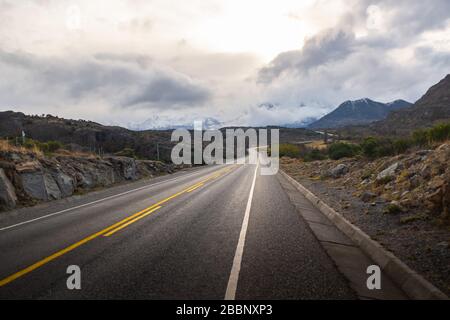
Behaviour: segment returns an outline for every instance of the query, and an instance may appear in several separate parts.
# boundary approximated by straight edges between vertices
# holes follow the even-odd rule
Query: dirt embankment
[[[432,150],[418,150],[407,154],[370,161],[366,159],[346,159],[335,161],[330,160],[311,162],[303,162],[297,159],[282,158],[281,163],[282,169],[316,194],[348,219],[386,247],[448,294],[450,293],[450,143],[445,143]]]

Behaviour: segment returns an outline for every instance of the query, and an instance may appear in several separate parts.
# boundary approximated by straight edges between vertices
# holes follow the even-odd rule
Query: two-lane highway
[[[261,176],[257,165],[221,165],[188,171],[149,182],[132,184],[102,198],[73,204],[71,208],[61,209],[61,203],[48,204],[29,216],[22,214],[14,215],[0,224],[0,298],[39,298],[43,299],[76,298],[103,299],[107,298],[144,299],[270,299],[356,298],[354,294],[289,200],[276,176]],[[81,267],[81,290],[68,290],[66,283],[68,275],[66,271],[71,264]]]

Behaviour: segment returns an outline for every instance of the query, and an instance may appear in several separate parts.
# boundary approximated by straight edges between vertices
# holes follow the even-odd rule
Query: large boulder
[[[123,157],[115,156],[117,157],[110,157],[106,159],[112,164],[112,165],[121,178],[127,180],[133,180],[137,179],[137,169],[136,162],[133,158]]]
[[[16,165],[16,170],[20,176],[23,188],[26,194],[30,197],[34,199],[43,200],[48,200],[48,196],[46,188],[44,174],[41,165],[36,161],[31,161]]]
[[[347,165],[343,164],[340,164],[334,168],[330,170],[330,175],[334,178],[338,178],[348,173],[349,172],[349,168]]]
[[[379,181],[394,177],[397,171],[400,167],[400,164],[397,162],[395,163],[379,173],[376,179]]]
[[[55,199],[60,199],[62,195],[57,182],[56,182],[51,173],[43,169],[42,165],[37,161],[29,161],[16,165],[16,170],[20,177],[22,186],[25,193],[31,198],[45,201]]]
[[[16,206],[17,198],[14,187],[13,186],[5,174],[4,170],[0,167],[0,210],[8,210],[12,209]]]
[[[67,197],[73,194],[75,185],[74,179],[66,174],[59,170],[52,173],[52,176],[59,188],[62,197]]]
[[[47,196],[49,200],[53,200],[60,199],[61,197],[61,192],[59,188],[57,183],[50,173],[45,173],[44,176],[44,182],[47,194]]]

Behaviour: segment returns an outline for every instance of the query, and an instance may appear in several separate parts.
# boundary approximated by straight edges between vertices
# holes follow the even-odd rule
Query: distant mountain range
[[[311,124],[317,121],[319,119],[311,116],[300,121],[296,121],[291,123],[287,123],[283,125],[281,125],[281,127],[290,128],[306,128]]]
[[[371,99],[366,98],[354,101],[346,101],[333,111],[320,119],[310,124],[307,128],[314,129],[330,129],[348,126],[349,125],[361,125],[370,123],[384,119],[392,112],[398,110],[410,107],[412,104],[403,100],[398,100],[388,103],[383,103],[371,100]]]
[[[129,124],[127,127],[132,130],[138,131],[149,130],[163,130],[186,129],[190,130],[193,129],[193,122],[188,123],[185,119],[177,119],[155,115],[141,123],[135,124],[137,123]],[[203,122],[203,129],[208,130],[220,129],[224,124],[220,121],[211,117],[206,117],[208,118],[198,119]]]

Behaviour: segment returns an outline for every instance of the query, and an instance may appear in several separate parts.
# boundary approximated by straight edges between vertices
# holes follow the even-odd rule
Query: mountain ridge
[[[408,134],[415,129],[430,127],[440,122],[450,121],[450,74],[449,74],[436,84],[430,87],[422,97],[414,104],[410,107],[402,110],[398,110],[391,113],[384,120],[373,123],[369,128],[379,134],[385,134],[389,132],[393,135],[404,135]]]
[[[391,112],[412,106],[412,104],[404,100],[399,99],[388,103],[383,103],[366,98],[356,100],[348,100],[339,105],[337,108],[323,117],[309,125],[308,128],[313,129],[333,129],[347,126],[348,125],[361,125],[371,123],[386,118],[389,114]]]

